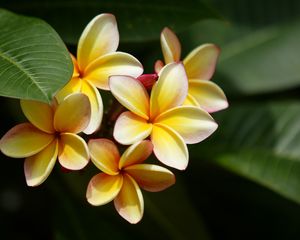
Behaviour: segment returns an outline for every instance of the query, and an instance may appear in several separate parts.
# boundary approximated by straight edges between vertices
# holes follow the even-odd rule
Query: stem
[[[108,109],[105,113],[104,111],[102,122],[100,128],[95,132],[91,135],[87,136],[86,139],[87,140],[94,138],[106,138],[114,140],[113,139],[113,128],[116,121],[119,116],[125,109],[116,99],[112,99],[114,100],[110,101]]]

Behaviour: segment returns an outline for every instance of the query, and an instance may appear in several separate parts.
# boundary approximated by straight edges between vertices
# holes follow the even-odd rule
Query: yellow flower
[[[220,52],[219,48],[213,44],[203,44],[194,49],[183,61],[189,82],[189,88],[187,97],[184,104],[189,105],[200,106],[208,112],[211,113],[224,109],[228,107],[228,103],[225,95],[221,88],[214,83],[207,80],[210,80],[215,70],[216,63]],[[180,61],[181,55],[181,45],[176,35],[169,28],[164,28],[161,34],[161,45],[164,58],[166,64]],[[156,61],[155,68],[158,73],[164,64],[160,61]]]
[[[140,187],[147,191],[154,192],[161,191],[175,183],[175,176],[168,169],[152,164],[143,164],[142,162],[149,157],[152,152],[153,147],[150,141],[145,140],[136,143],[128,148],[120,158],[118,149],[112,141],[105,139],[95,139],[88,142],[92,162],[103,172],[96,175],[92,178],[88,185],[86,196],[89,203],[96,206],[103,205],[113,200],[116,209],[122,217],[131,223],[136,223],[140,221],[143,215],[144,207],[144,203],[142,194]]]
[[[188,80],[182,63],[172,63],[167,65],[160,71],[158,80],[153,86],[150,98],[144,86],[137,80],[131,77],[123,76],[111,76],[109,81],[111,92],[121,104],[130,110],[121,114],[117,120],[114,129],[114,138],[122,144],[129,145],[146,138],[150,135],[151,140],[154,146],[154,152],[157,158],[166,165],[179,169],[186,169],[188,162],[188,152],[186,143],[190,144],[199,142],[203,140],[213,133],[216,129],[217,125],[209,114],[198,107],[192,106],[182,106],[183,103],[187,96],[188,86]]]
[[[78,170],[86,166],[89,160],[88,147],[84,140],[76,134],[85,129],[89,122],[90,118],[90,104],[88,98],[84,95],[80,93],[76,93],[68,96],[59,106],[51,106],[40,102],[28,100],[21,100],[21,107],[25,115],[31,123],[23,123],[16,126],[9,130],[2,138],[0,142],[0,149],[6,156],[17,158],[25,158],[24,169],[26,180],[28,186],[36,186],[44,182],[52,170],[58,157],[60,164],[67,169]]]
[[[101,14],[92,19],[91,21],[84,30],[79,40],[77,51],[77,60],[72,56],[74,68],[73,76],[69,83],[58,93],[56,97],[59,102],[63,100],[68,94],[75,92],[81,92],[87,95],[91,103],[91,119],[89,125],[84,131],[86,134],[90,134],[97,130],[101,124],[103,112],[103,105],[101,97],[96,87],[105,90],[109,90],[108,85],[108,77],[111,75],[126,75],[136,77],[142,74],[143,68],[139,61],[129,54],[121,52],[116,52],[119,42],[119,35],[116,20],[114,16],[110,14]]]

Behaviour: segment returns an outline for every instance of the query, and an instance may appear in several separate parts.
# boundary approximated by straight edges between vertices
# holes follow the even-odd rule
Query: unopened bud
[[[144,74],[138,77],[137,80],[141,82],[147,90],[150,90],[155,82],[157,81],[158,77],[159,76],[155,73],[153,74]]]

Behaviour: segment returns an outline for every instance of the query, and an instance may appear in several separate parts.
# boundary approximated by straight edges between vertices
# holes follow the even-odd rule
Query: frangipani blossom
[[[184,58],[183,62],[189,81],[189,88],[187,97],[184,104],[189,105],[199,106],[201,107],[210,113],[224,109],[228,107],[228,103],[225,95],[221,88],[214,83],[207,80],[210,80],[214,72],[220,50],[215,44],[204,44],[197,47]],[[164,58],[166,64],[180,61],[181,55],[181,45],[176,35],[168,28],[164,28],[161,34],[161,45]],[[155,65],[155,69],[158,73],[164,64],[160,61],[157,61]]]
[[[8,131],[2,138],[0,142],[0,149],[6,156],[17,158],[25,158],[24,169],[26,180],[28,186],[37,186],[44,182],[51,172],[58,156],[60,164],[65,168],[73,170],[79,170],[86,166],[89,160],[89,154],[87,145],[83,139],[76,134],[84,130],[87,126],[89,122],[91,113],[89,100],[86,96],[80,93],[75,93],[67,97],[57,106],[29,100],[21,100],[21,107],[25,115],[31,123],[24,123],[17,125]]]
[[[172,63],[165,66],[159,73],[159,77],[157,81],[153,86],[150,98],[145,88],[138,80],[128,76],[111,76],[109,81],[111,91],[118,101],[130,111],[126,111],[119,116],[114,127],[114,138],[122,144],[129,145],[146,138],[149,136],[154,146],[153,150],[157,158],[163,163],[169,166],[179,169],[186,169],[188,162],[188,152],[186,143],[190,144],[197,143],[203,140],[213,133],[216,129],[217,125],[209,114],[198,107],[192,106],[181,106],[187,97],[188,87],[188,80],[185,72],[184,67],[181,63]]]
[[[119,42],[119,35],[116,20],[114,16],[110,14],[101,14],[92,19],[91,21],[84,30],[79,40],[77,51],[77,60],[73,55],[72,57],[74,68],[73,76],[69,83],[58,93],[56,97],[59,102],[63,100],[68,94],[75,92],[81,92],[87,95],[91,103],[91,119],[89,124],[84,131],[86,134],[90,134],[97,130],[101,124],[103,112],[103,105],[101,97],[97,89],[109,90],[108,85],[108,77],[111,75],[128,75],[133,77],[137,77],[142,74],[143,68],[139,61],[131,55],[123,52],[116,52]]]
[[[113,200],[116,209],[120,215],[130,223],[136,223],[140,221],[143,215],[144,207],[144,203],[142,194],[140,187],[147,191],[154,192],[161,191],[175,183],[175,176],[168,169],[152,164],[143,164],[143,161],[151,155],[153,146],[150,141],[144,140],[131,145],[120,157],[119,152],[115,144],[111,141],[107,139],[95,139],[88,142],[92,162],[103,172],[96,175],[92,178],[88,185],[86,196],[89,203],[96,206],[103,205]]]

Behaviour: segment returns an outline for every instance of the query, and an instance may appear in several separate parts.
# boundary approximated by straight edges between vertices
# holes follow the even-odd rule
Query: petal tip
[[[32,187],[36,187],[42,184],[42,182],[38,182],[33,180],[26,179],[26,182],[27,186]]]
[[[172,32],[173,34],[173,31],[168,27],[164,27],[161,32],[161,34],[163,34],[167,32]]]

